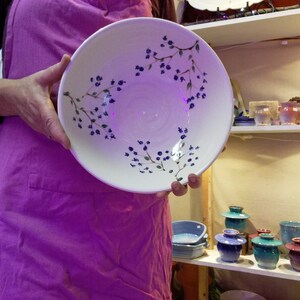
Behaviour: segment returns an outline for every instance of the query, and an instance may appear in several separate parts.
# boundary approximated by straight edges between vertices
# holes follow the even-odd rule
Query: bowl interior
[[[134,18],[116,22],[101,29],[85,41],[74,54],[68,67],[61,80],[58,97],[58,114],[62,124],[71,142],[73,155],[84,168],[101,181],[123,190],[145,193],[151,193],[170,189],[171,183],[176,180],[186,184],[189,173],[200,174],[208,168],[223,149],[231,129],[233,110],[233,101],[231,84],[226,70],[217,55],[205,41],[189,30],[173,22],[154,18]]]
[[[203,224],[199,222],[186,220],[181,220],[183,221],[176,221],[172,222],[172,243],[177,244],[197,244],[203,242],[206,232],[206,226]]]

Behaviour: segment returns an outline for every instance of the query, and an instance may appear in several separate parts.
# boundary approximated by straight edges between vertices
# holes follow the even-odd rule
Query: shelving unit
[[[213,47],[216,47],[248,43],[277,39],[299,37],[300,19],[300,8],[287,10],[277,12],[269,13],[238,18],[201,24],[185,26],[186,28],[197,34]]]
[[[231,134],[250,134],[269,133],[300,133],[300,125],[285,125],[287,126],[279,125],[273,125],[271,126],[232,126],[231,130]]]
[[[276,12],[250,16],[220,21],[184,26],[198,35],[202,38],[214,48],[230,47],[243,44],[272,40],[280,40],[300,38],[300,8]],[[206,254],[196,259],[187,259],[173,258],[174,261],[199,266],[199,281],[198,286],[199,290],[198,295],[198,300],[203,300],[208,299],[208,268],[214,268],[240,272],[249,273],[261,276],[265,276],[296,281],[300,281],[300,274],[292,269],[288,259],[281,257],[275,270],[266,270],[258,267],[253,255],[249,255],[241,256],[237,263],[226,263],[220,260],[218,252],[215,248],[206,250]],[[279,134],[300,133],[300,125],[295,125],[291,126],[233,126],[231,130],[231,135],[256,134]],[[211,180],[210,175],[207,181],[207,186],[203,185],[203,189],[207,192],[203,198],[205,221],[212,225],[210,209],[211,205],[210,184]]]
[[[174,261],[196,265],[204,267],[210,267],[227,270],[242,272],[253,274],[292,280],[300,281],[300,272],[293,270],[288,259],[284,257],[281,257],[277,265],[277,268],[273,270],[263,269],[258,266],[253,254],[251,255],[241,255],[237,263],[227,263],[222,261],[216,248],[211,250],[206,250],[204,255],[198,258],[189,260],[190,259],[173,258]]]

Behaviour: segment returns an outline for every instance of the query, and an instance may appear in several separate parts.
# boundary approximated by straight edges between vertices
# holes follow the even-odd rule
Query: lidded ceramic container
[[[289,250],[289,257],[292,268],[296,271],[300,272],[300,237],[294,237],[296,238],[292,238],[292,243],[289,243],[284,246]]]
[[[247,223],[247,219],[251,216],[247,215],[249,214],[243,213],[243,207],[233,205],[235,206],[229,206],[229,211],[227,212],[222,213],[222,214],[225,218],[225,227],[228,228],[232,228],[237,230],[242,233],[243,231],[244,233]]]
[[[238,261],[239,258],[241,253],[242,247],[242,245],[246,243],[246,239],[240,236],[239,235],[240,232],[238,230],[230,228],[225,228],[222,233],[216,235],[215,238],[217,242],[217,248],[219,252],[221,260],[225,261],[226,262],[234,262]]]
[[[260,234],[265,233],[271,233],[271,230],[269,229],[262,228],[258,228],[255,233],[249,234],[249,238],[252,240],[254,238],[259,236]]]
[[[274,238],[274,235],[270,233],[261,233],[259,236],[252,239],[252,243],[254,248],[253,253],[254,251],[254,256],[260,268],[269,269],[275,269],[279,260],[280,254],[280,252],[278,248],[283,243],[279,240]]]
[[[271,233],[271,230],[269,229],[262,228],[258,228],[255,233],[249,234],[248,239],[249,237],[249,246],[248,244],[249,250],[252,250],[253,246],[252,248],[252,239],[259,236],[259,234],[264,233]]]

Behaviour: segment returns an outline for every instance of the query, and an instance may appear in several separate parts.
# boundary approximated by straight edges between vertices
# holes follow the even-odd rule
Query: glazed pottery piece
[[[296,237],[292,239],[292,243],[289,243],[284,246],[289,250],[289,257],[292,268],[296,271],[300,272],[300,237]]]
[[[229,211],[227,212],[222,213],[222,214],[225,218],[225,227],[228,228],[232,228],[237,230],[240,232],[244,232],[245,229],[247,224],[247,219],[251,216],[247,215],[249,214],[243,213],[243,207],[239,206],[229,206]]]
[[[202,242],[198,244],[180,244],[172,243],[172,255],[173,257],[189,259],[193,259],[201,256],[205,253],[205,249],[206,249],[208,244],[206,239],[204,238]]]
[[[248,247],[249,245],[249,250],[252,250],[253,249],[252,244],[252,239],[259,236],[259,234],[264,233],[271,233],[271,230],[269,229],[262,228],[258,228],[255,233],[249,234],[248,239],[249,237],[249,242]]]
[[[254,248],[254,256],[260,268],[269,269],[275,269],[280,257],[280,252],[278,248],[283,243],[279,240],[274,238],[274,235],[270,233],[262,233],[257,237],[253,238],[252,241]]]
[[[224,229],[222,234],[218,234],[214,237],[217,241],[217,248],[219,252],[221,260],[225,261],[226,262],[234,262],[238,261],[239,258],[241,253],[242,247],[242,245],[246,243],[246,239],[240,236],[239,235],[240,232],[238,230],[230,228],[225,228],[227,229]]]
[[[284,245],[292,242],[292,238],[296,237],[300,237],[300,222],[294,221],[282,221],[280,223],[281,239]]]
[[[207,229],[205,224],[196,221],[188,220],[178,220],[172,222],[172,243],[177,244],[189,245],[198,244],[202,242],[205,235],[206,235],[206,231]]]
[[[259,236],[259,234],[266,233],[271,233],[271,231],[272,230],[263,228],[260,228],[256,229],[256,232],[249,235],[249,237],[252,241],[252,239]]]

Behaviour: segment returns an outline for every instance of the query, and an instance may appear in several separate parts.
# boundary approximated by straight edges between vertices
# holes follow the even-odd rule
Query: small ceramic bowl
[[[204,242],[197,244],[191,245],[177,244],[173,243],[172,246],[172,256],[175,257],[181,258],[192,259],[202,256],[205,252],[205,250],[207,246],[207,241],[204,241]]]
[[[172,224],[172,243],[179,244],[184,244],[188,245],[197,244],[201,242],[205,235],[207,230],[206,226],[202,223],[196,221],[188,220],[180,220],[178,221],[173,221]]]

